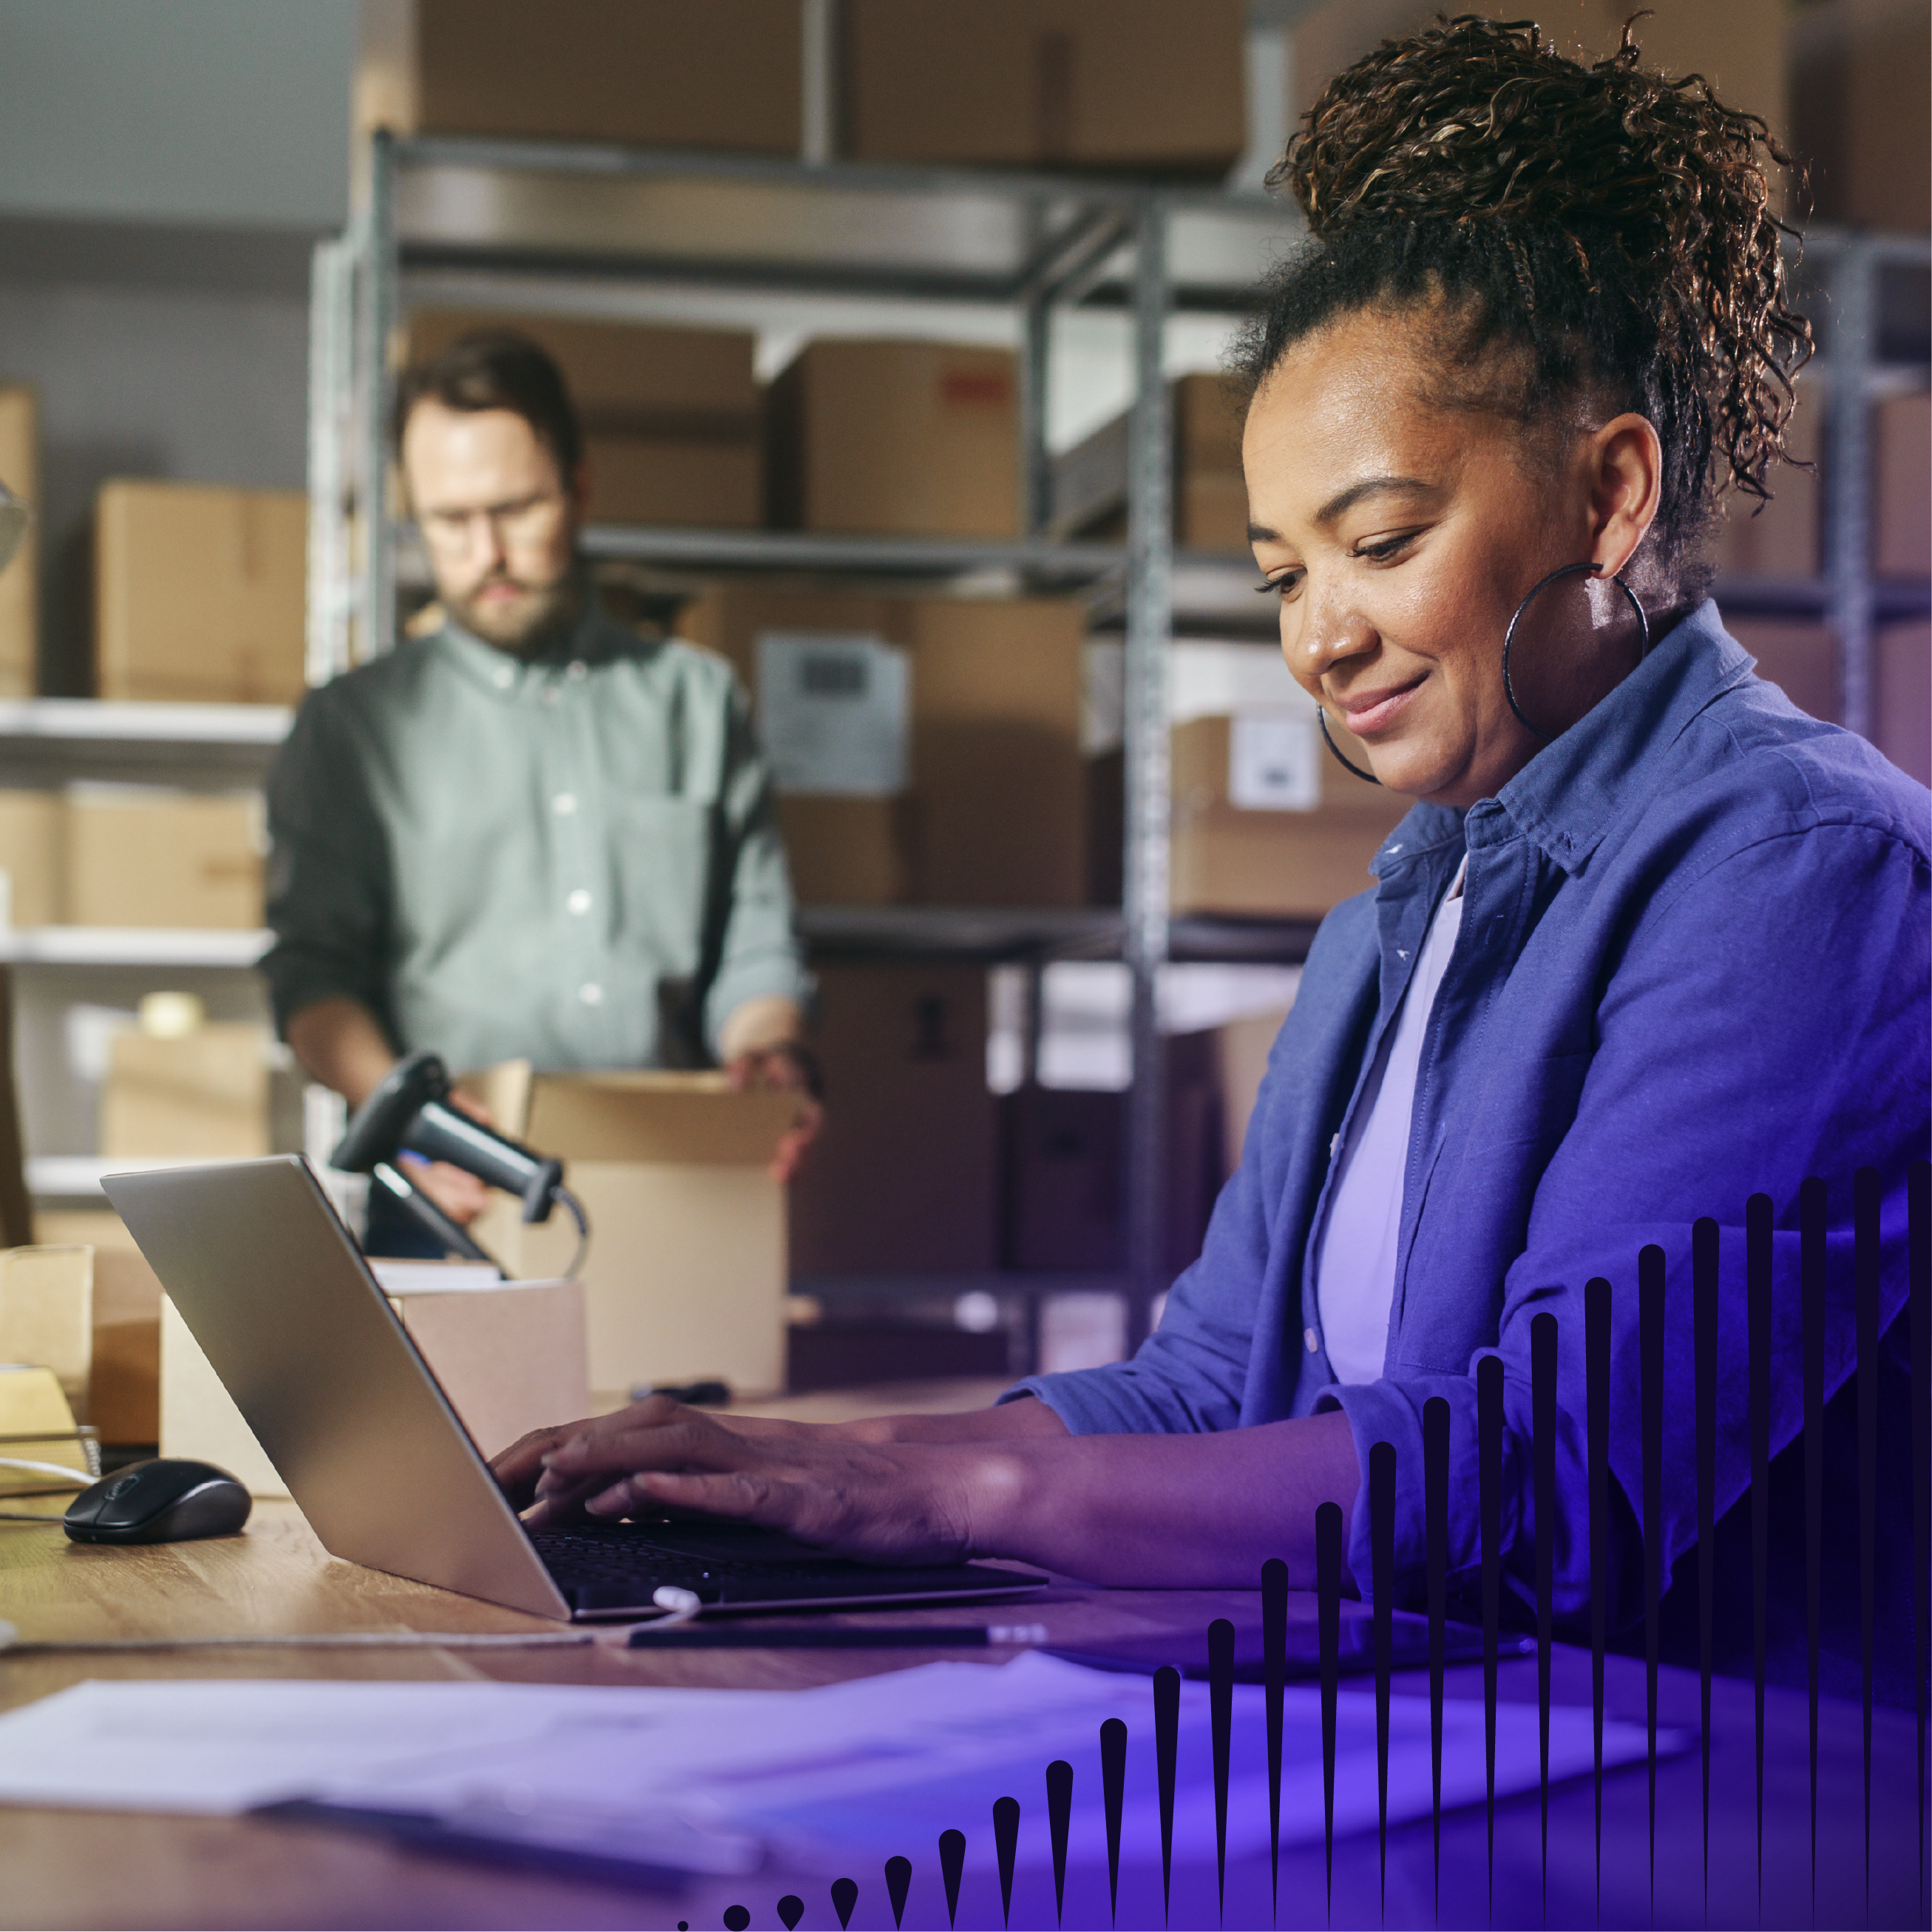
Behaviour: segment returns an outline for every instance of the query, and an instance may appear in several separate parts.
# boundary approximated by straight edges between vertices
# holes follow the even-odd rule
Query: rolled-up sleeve
[[[707,1045],[716,1055],[723,1026],[735,1010],[752,998],[778,996],[804,1005],[811,987],[793,928],[793,897],[770,770],[757,743],[744,694],[734,682],[729,688],[724,760],[718,801],[724,891],[715,968],[705,995],[704,1024]]]
[[[374,1015],[394,1042],[395,1028],[388,1007],[387,972],[392,923],[390,866],[386,836],[368,794],[364,766],[328,686],[307,698],[272,770],[268,785],[268,862],[266,915],[274,940],[262,961],[278,1030],[285,1036],[290,1020],[303,1009],[328,998],[344,997],[359,1001]]]
[[[1907,1169],[1928,1152],[1928,941],[1932,899],[1925,858],[1908,842],[1868,826],[1827,824],[1761,842],[1672,885],[1607,983],[1598,1009],[1599,1038],[1573,1120],[1535,1186],[1526,1246],[1507,1270],[1496,1348],[1478,1350],[1463,1373],[1409,1374],[1325,1390],[1319,1402],[1347,1415],[1364,1471],[1372,1444],[1388,1441],[1397,1450],[1396,1600],[1418,1598],[1426,1574],[1422,1410],[1436,1396],[1450,1405],[1449,1532],[1453,1585],[1472,1588],[1480,1570],[1477,1359],[1495,1352],[1504,1369],[1502,1535],[1509,1586],[1526,1602],[1534,1599],[1531,1327],[1545,1311],[1558,1320],[1554,1606],[1559,1618],[1580,1616],[1590,1599],[1584,1306],[1588,1282],[1604,1278],[1612,1293],[1609,1459],[1614,1492],[1612,1620],[1627,1622],[1639,1601],[1643,1489],[1638,1255],[1654,1243],[1665,1255],[1660,1543],[1664,1580],[1697,1534],[1692,1226],[1706,1215],[1720,1223],[1715,1511],[1720,1516],[1749,1486],[1745,1202],[1761,1191],[1774,1203],[1771,1447],[1774,1456],[1802,1425],[1799,1186],[1809,1175],[1830,1183],[1825,1394],[1844,1382],[1855,1360],[1850,1181],[1858,1168],[1876,1168],[1882,1186],[1882,1330],[1895,1318],[1905,1298]],[[1370,1575],[1367,1510],[1356,1511],[1349,1558],[1358,1578]],[[1410,1293],[1479,1293],[1484,1285],[1414,1281]],[[1480,1186],[1474,1174],[1436,1177],[1431,1187]]]

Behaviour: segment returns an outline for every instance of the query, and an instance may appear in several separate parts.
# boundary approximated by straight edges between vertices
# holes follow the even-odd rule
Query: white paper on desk
[[[314,1795],[355,1805],[473,1817],[532,1804],[568,1825],[573,1840],[671,1809],[694,1828],[760,1838],[789,1868],[835,1873],[860,1854],[886,1856],[956,1826],[967,1829],[969,1864],[992,1865],[994,1854],[985,1824],[996,1798],[1014,1795],[1022,1803],[1020,1862],[1043,1864],[1050,1856],[1042,1792],[1046,1764],[1061,1757],[1075,1766],[1072,1854],[1076,1862],[1105,1857],[1097,1733],[1106,1718],[1121,1718],[1130,1732],[1123,1852],[1130,1862],[1157,1858],[1160,1839],[1149,1678],[1097,1671],[1030,1653],[1002,1667],[944,1663],[672,1718],[644,1754],[616,1730],[598,1731],[589,1710],[532,1742],[512,1765],[478,1754],[454,1772],[431,1766],[338,1780]],[[1174,1840],[1177,1858],[1212,1858],[1215,1830],[1208,1686],[1182,1686]],[[1324,1828],[1319,1691],[1294,1686],[1285,1702],[1282,1834],[1286,1842],[1320,1838]],[[1268,1832],[1263,1690],[1235,1687],[1228,1849],[1233,1857],[1265,1846]],[[1335,1821],[1338,1832],[1372,1828],[1377,1816],[1374,1695],[1353,1690],[1338,1697]],[[1429,1719],[1426,1700],[1390,1699],[1390,1821],[1428,1815],[1431,1802]],[[1450,1702],[1444,1706],[1444,1804],[1479,1802],[1484,1790],[1482,1706]],[[1535,1708],[1503,1705],[1498,1709],[1498,1793],[1534,1788],[1540,1773]],[[1590,1712],[1562,1708],[1551,1712],[1550,1773],[1553,1780],[1587,1770],[1592,1762]],[[1606,1765],[1642,1757],[1641,1726],[1606,1722]],[[1670,1732],[1659,1748],[1678,1749],[1683,1740]]]

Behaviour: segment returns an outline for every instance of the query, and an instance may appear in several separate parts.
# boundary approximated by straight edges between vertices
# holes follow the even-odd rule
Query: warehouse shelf
[[[156,1171],[197,1165],[194,1160],[142,1156],[50,1156],[29,1158],[25,1163],[26,1186],[30,1194],[38,1200],[82,1200],[104,1198],[101,1183],[105,1175],[129,1172]]]
[[[1118,958],[1123,956],[1126,929],[1124,914],[1117,908],[975,908],[897,905],[845,907],[806,904],[796,913],[796,928],[814,959],[939,958],[998,962],[1052,958]],[[1314,919],[1251,918],[1193,914],[1169,920],[1167,957],[1176,961],[1297,965],[1304,961],[1318,921]]]
[[[46,698],[0,701],[0,752],[10,782],[56,782],[75,776],[168,783],[204,789],[213,785],[260,783],[273,753],[287,734],[293,714],[287,707],[263,705],[121,702],[90,699]]]
[[[88,926],[49,926],[0,931],[0,964],[70,968],[244,969],[256,966],[273,936],[265,929],[130,928]]]

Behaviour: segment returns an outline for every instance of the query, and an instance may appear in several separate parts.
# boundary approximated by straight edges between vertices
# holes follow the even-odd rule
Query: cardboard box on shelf
[[[294,704],[304,692],[307,499],[299,492],[239,489],[178,482],[120,480],[102,484],[96,512],[96,694],[106,699]]]
[[[561,368],[585,431],[592,521],[723,527],[756,526],[763,515],[763,458],[760,392],[754,369],[755,337],[747,332],[662,328],[491,310],[421,310],[410,317],[406,352],[411,363],[424,361],[468,332],[484,328],[507,328],[530,337],[546,350]]]
[[[938,0],[848,0],[845,110],[851,157],[868,160],[1126,170],[1205,176],[1223,176],[1246,146],[1243,10],[1238,0],[1192,0],[1183,8],[1162,0],[981,0],[969,8]]]
[[[1796,10],[1791,25],[1791,145],[1808,169],[1812,212],[1818,220],[1922,234],[1932,223],[1932,184],[1919,160],[1932,144],[1932,106],[1925,80],[1932,62],[1932,19],[1921,0],[1835,0]]]
[[[0,482],[35,513],[12,562],[0,576],[0,698],[28,698],[38,689],[39,510],[42,501],[38,398],[30,387],[0,386]]]
[[[1174,911],[1317,918],[1343,899],[1373,886],[1366,867],[1377,847],[1413,802],[1379,791],[1348,775],[1326,754],[1311,710],[1193,718],[1172,731],[1171,904]]]
[[[468,1076],[464,1083],[508,1132],[567,1163],[566,1184],[587,1210],[592,1240],[584,1270],[591,1387],[620,1393],[641,1384],[722,1378],[736,1391],[768,1393],[783,1386],[786,1265],[784,1190],[769,1169],[777,1144],[795,1116],[796,1100],[782,1092],[732,1092],[722,1074],[624,1072],[533,1075],[526,1064],[514,1063]],[[577,1238],[560,1210],[545,1227],[524,1227],[507,1198],[478,1224],[477,1238],[516,1276],[557,1275],[568,1264]]]
[[[248,1022],[211,1022],[179,1037],[159,1037],[134,1027],[116,1034],[109,1042],[107,1073],[100,1096],[100,1151],[109,1158],[160,1156],[230,1160],[251,1158],[270,1153],[270,1054],[273,1036],[264,1026]]]
[[[84,1414],[92,1352],[93,1326],[93,1251],[85,1245],[36,1245],[0,1250],[0,1361],[40,1366],[53,1370],[70,1407]]]
[[[378,1262],[375,1270],[397,1314],[482,1454],[493,1456],[531,1430],[585,1414],[589,1405],[584,1352],[584,1298],[581,1283],[568,1280],[477,1282],[475,1268]],[[289,1490],[170,1298],[164,1298],[160,1322],[160,1446],[164,1456],[202,1459],[230,1471],[258,1498],[286,1498]]]
[[[800,146],[802,110],[800,14],[796,0],[708,0],[698,7],[676,0],[550,0],[540,9],[512,0],[383,0],[364,9],[354,88],[358,129],[584,141],[796,155]]]
[[[262,924],[263,829],[262,800],[254,794],[190,795],[149,788],[85,785],[69,789],[64,814],[67,859],[64,919],[80,926],[249,930]]]
[[[1732,490],[1723,499],[1720,518],[1712,533],[1709,553],[1720,580],[1724,578],[1756,576],[1793,578],[1816,577],[1820,568],[1820,472],[1814,466],[1820,460],[1822,403],[1816,384],[1800,381],[1798,405],[1786,428],[1786,446],[1793,462],[1772,465],[1766,480],[1774,495],[1765,503]]]
[[[1932,394],[1921,392],[1883,398],[1875,407],[1876,448],[1874,510],[1874,567],[1880,575],[1923,579],[1932,575]]]
[[[1932,785],[1932,625],[1922,623],[1886,626],[1876,633],[1875,743],[1888,758],[1921,784]]]
[[[769,394],[766,489],[772,526],[819,531],[1000,538],[1013,536],[1019,528],[1018,368],[1010,350],[939,343],[824,338],[809,343],[773,382]]]
[[[86,1246],[92,1250],[92,1337],[83,1419],[98,1430],[104,1444],[150,1447],[158,1443],[160,1285],[117,1214],[111,1210],[42,1210],[33,1217],[38,1243]]]
[[[0,928],[28,928],[62,922],[64,901],[64,816],[62,795],[53,792],[0,790],[0,875],[4,875],[4,896],[0,896]]]
[[[998,1102],[986,1082],[987,988],[984,969],[969,965],[826,964],[820,970],[815,1038],[827,1083],[826,1126],[790,1188],[790,1220],[793,1271],[798,1278],[875,1272],[939,1274],[985,1272],[998,1260]]]
[[[1829,626],[1818,623],[1763,620],[1727,621],[1726,628],[1756,661],[1756,675],[1778,686],[1796,705],[1814,716],[1828,722],[1838,722],[1842,710],[1841,676],[1837,636]]]
[[[781,793],[779,806],[800,898],[809,902],[1076,905],[1082,898],[1085,797],[1079,747],[1084,613],[1072,601],[893,598],[854,592],[732,585],[712,590],[686,610],[680,633],[728,657],[767,716],[770,705],[759,688],[759,640],[823,638],[842,650],[868,638],[908,654],[908,786],[900,796]]]

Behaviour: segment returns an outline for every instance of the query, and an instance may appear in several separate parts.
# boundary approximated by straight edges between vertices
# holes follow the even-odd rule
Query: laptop
[[[846,1561],[752,1526],[694,1520],[602,1523],[534,1532],[524,1528],[304,1159],[293,1156],[107,1176],[103,1186],[316,1535],[334,1557],[548,1618],[581,1621],[652,1616],[656,1591],[668,1586],[693,1592],[708,1612],[845,1608],[1010,1597],[1045,1587],[1043,1576],[980,1562],[903,1568]]]

